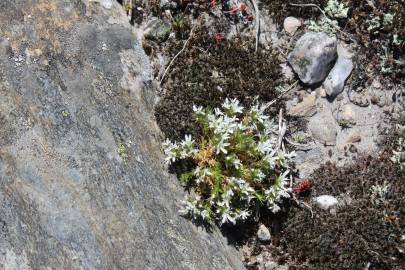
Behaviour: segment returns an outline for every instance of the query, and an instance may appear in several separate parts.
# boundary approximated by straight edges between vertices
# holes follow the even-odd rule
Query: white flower
[[[193,173],[195,176],[202,179],[207,176],[211,175],[211,174],[208,168],[202,168],[199,166],[197,166]]]
[[[236,98],[229,100],[227,97],[222,105],[223,108],[227,110],[230,114],[235,115],[233,114],[242,113],[243,111],[243,106],[241,106],[240,107],[239,102]]]
[[[237,169],[239,169],[241,165],[241,163],[239,159],[237,158],[235,158],[232,162],[234,167]]]
[[[181,215],[182,214],[190,214],[194,216],[196,216],[200,215],[201,212],[199,208],[198,207],[198,199],[194,200],[192,200],[189,198],[188,198],[184,201],[181,202],[184,204],[184,208],[179,211]]]
[[[233,224],[237,223],[236,222],[236,221],[235,217],[233,217],[231,212],[227,211],[224,211],[221,216],[221,220],[220,223],[221,227],[224,223],[231,222]]]
[[[259,142],[257,146],[257,149],[260,153],[265,154],[269,153],[273,150],[274,144],[274,140],[271,140],[269,139],[262,142]]]
[[[276,213],[280,211],[281,209],[278,204],[274,203],[272,203],[272,204],[268,206],[269,210],[270,210],[274,213]]]
[[[264,180],[266,176],[260,169],[256,175],[256,178],[255,179],[259,182],[263,181],[263,178]]]
[[[230,134],[234,132],[238,126],[237,121],[238,120],[235,116],[231,117],[229,117],[226,115],[222,116],[220,116],[213,121],[212,124],[213,129],[215,134]]]
[[[214,114],[210,113],[208,114],[207,115],[208,125],[210,129],[216,129],[220,124],[222,122],[221,117],[219,117],[217,118]]]
[[[179,147],[176,143],[172,143],[168,138],[163,144],[165,156],[165,163],[168,165],[172,164],[171,163],[176,161],[176,160],[179,156]]]
[[[245,220],[251,215],[250,211],[244,210],[243,210],[239,212],[238,218],[239,218],[243,220]]]
[[[181,145],[181,150],[180,154],[181,158],[184,158],[189,157],[196,153],[197,151],[194,147],[195,141],[193,140],[192,139],[191,135],[185,135],[185,139],[181,142],[180,147]]]
[[[193,112],[197,115],[205,115],[205,113],[202,106],[199,106],[193,105]]]
[[[265,111],[268,107],[269,106],[264,104],[260,105],[256,103],[256,104],[252,106],[249,112],[249,113],[253,120],[263,124],[267,119],[268,121],[269,116],[265,115]]]
[[[236,155],[229,155],[231,156],[227,156],[226,159],[227,161],[232,163],[233,166],[237,169],[239,169],[241,166],[242,165],[240,160],[239,159]]]
[[[276,153],[274,149],[273,152],[266,154],[266,156],[262,159],[268,163],[270,168],[273,169],[275,168],[276,162],[278,159],[278,157],[274,155],[276,154],[274,153]]]
[[[235,193],[231,190],[233,189],[228,189],[225,193],[224,192],[222,196],[225,202],[226,201],[230,201],[232,198],[234,194]]]
[[[222,111],[218,108],[215,108],[214,111],[215,115],[220,116],[224,115]]]
[[[290,198],[290,195],[288,191],[286,190],[288,189],[283,189],[279,191],[279,197],[282,198],[280,197],[286,198]]]
[[[209,218],[209,212],[207,210],[203,210],[202,212],[201,210],[201,217],[204,219],[202,220],[207,220],[205,219]]]
[[[230,143],[226,141],[229,137],[227,136],[223,136],[219,139],[221,140],[216,144],[216,154],[220,154],[218,153],[223,152],[225,154],[229,153],[228,152],[226,148],[227,147],[231,144]]]

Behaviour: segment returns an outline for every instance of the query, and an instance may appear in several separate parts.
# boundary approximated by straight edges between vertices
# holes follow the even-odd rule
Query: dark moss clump
[[[344,194],[351,198],[345,205],[338,208],[336,215],[313,207],[314,219],[308,211],[302,209],[292,208],[283,232],[284,234],[283,244],[300,266],[296,269],[348,269],[377,269],[404,269],[405,264],[403,235],[405,234],[405,171],[391,161],[392,151],[390,146],[378,157],[367,157],[352,166],[344,168],[337,168],[331,164],[327,164],[314,173],[312,179],[313,188],[312,195],[316,196],[328,194],[341,198]],[[389,185],[388,192],[383,200],[377,202],[371,195],[371,188],[376,185],[384,185],[385,180]]]
[[[363,48],[361,53],[367,56],[369,67],[378,67],[378,71],[390,78],[399,83],[405,83],[404,77],[405,69],[405,17],[404,0],[398,0],[385,1],[381,0],[375,1],[359,0],[346,0],[345,3],[349,8],[348,20],[344,30],[353,33],[360,42]]]
[[[283,21],[286,17],[291,16],[307,19],[311,18],[313,19],[318,17],[322,13],[315,7],[302,7],[292,6],[289,4],[317,4],[320,8],[324,8],[328,0],[263,0],[259,2],[262,7],[269,11],[273,18],[277,24],[282,25]]]
[[[164,95],[156,107],[155,114],[159,125],[166,136],[172,140],[183,139],[185,134],[199,135],[199,128],[192,117],[192,108],[193,104],[212,108],[220,106],[226,97],[239,99],[243,105],[249,106],[257,95],[261,101],[266,102],[275,99],[278,94],[275,90],[282,77],[279,66],[279,62],[272,52],[268,50],[260,50],[255,54],[254,47],[254,39],[245,37],[236,37],[231,40],[224,40],[220,42],[216,42],[213,37],[205,27],[201,27],[194,34],[187,48],[177,59],[171,70],[166,77],[164,87]],[[169,54],[173,56],[181,49],[182,43],[168,44]],[[272,108],[276,111],[280,104]]]

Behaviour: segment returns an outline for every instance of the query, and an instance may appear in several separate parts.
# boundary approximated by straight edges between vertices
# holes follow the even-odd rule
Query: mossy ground
[[[396,83],[405,84],[405,80],[404,76],[405,70],[405,9],[403,0],[393,0],[389,1],[383,0],[374,1],[360,0],[347,0],[343,1],[349,8],[348,20],[344,26],[343,30],[353,35],[360,44],[360,51],[356,54],[364,56],[359,59],[362,65],[369,69],[368,75],[365,81],[373,77],[375,73],[382,74],[387,79]],[[369,29],[370,25],[369,21],[375,18],[381,25],[378,29],[372,30]],[[392,15],[392,21],[384,26],[384,16]],[[374,74],[369,71],[374,69]],[[373,7],[370,3],[374,3]]]
[[[342,168],[338,168],[329,162],[315,172],[311,178],[312,184],[312,197],[326,194],[338,197],[347,196],[351,198],[351,202],[337,210],[336,215],[317,208],[313,206],[314,215],[312,219],[310,212],[300,208],[292,207],[284,227],[282,244],[296,262],[296,269],[366,269],[368,264],[370,269],[405,269],[404,243],[401,239],[405,233],[405,171],[391,161],[393,142],[392,137],[386,141],[385,150],[378,156],[361,158],[354,165]],[[383,185],[385,180],[389,185],[389,191],[383,202],[377,203],[371,197],[371,188],[376,185]]]
[[[278,25],[282,26],[284,19],[289,16],[293,16],[299,18],[309,19],[311,18],[313,19],[318,17],[322,13],[315,7],[300,7],[289,5],[292,4],[315,4],[322,8],[327,4],[327,0],[261,0],[260,3],[261,8],[269,11],[270,14],[274,20]]]
[[[155,114],[158,123],[165,135],[172,140],[178,140],[183,138],[185,134],[199,135],[199,127],[192,118],[192,108],[193,104],[212,108],[219,107],[226,97],[239,99],[243,105],[249,106],[256,97],[265,102],[275,99],[278,95],[276,88],[282,81],[278,59],[271,50],[260,50],[256,53],[254,49],[254,38],[237,37],[217,43],[206,27],[200,27],[191,38],[188,48],[177,59],[173,67],[167,75],[167,79],[163,86],[164,90],[164,95],[156,107]],[[171,43],[168,48],[169,55],[173,57],[182,47],[182,43]],[[282,104],[277,102],[269,113],[275,115]]]

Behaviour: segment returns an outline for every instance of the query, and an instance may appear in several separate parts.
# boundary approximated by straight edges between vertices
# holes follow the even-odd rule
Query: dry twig
[[[280,109],[279,116],[279,129],[278,136],[279,134],[278,142],[277,151],[282,147],[284,148],[282,144],[283,140],[284,137],[287,129],[285,122],[283,120],[283,109]]]
[[[295,82],[289,86],[289,88],[283,92],[275,99],[266,104],[266,106],[270,106],[274,104],[276,102],[287,93],[293,89],[294,89],[294,88],[298,83],[298,81]]]
[[[167,73],[174,62],[186,48],[189,42],[193,36],[194,32],[197,27],[197,26],[199,23],[199,18],[197,18],[197,22],[196,23],[193,27],[188,38],[184,44],[182,48],[171,60],[167,66],[164,72],[161,77],[159,85],[162,86],[162,84],[164,80]]]
[[[255,21],[256,39],[255,50],[257,53],[258,49],[260,36],[260,15],[258,6],[256,1],[254,0],[250,0],[254,8],[255,12]]]
[[[315,217],[314,216],[313,211],[311,206],[304,202],[299,200],[295,197],[295,195],[292,196],[294,197],[292,197],[295,202],[296,203],[300,206],[302,206],[302,205],[309,210],[311,214],[311,218]]]

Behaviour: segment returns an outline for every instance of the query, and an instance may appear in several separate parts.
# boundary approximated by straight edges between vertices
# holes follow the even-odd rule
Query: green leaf
[[[180,180],[183,184],[187,184],[194,176],[193,172],[185,172],[187,173],[182,173],[180,176]]]

